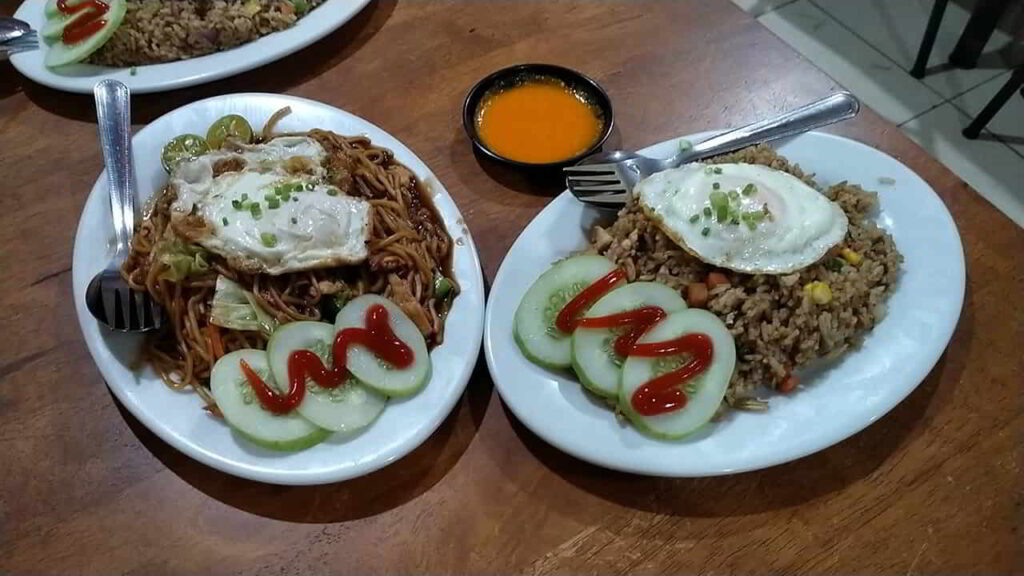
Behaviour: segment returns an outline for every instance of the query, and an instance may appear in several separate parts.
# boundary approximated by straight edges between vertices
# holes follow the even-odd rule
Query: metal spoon
[[[30,25],[26,22],[12,17],[0,17],[0,44],[4,43],[22,36],[28,33],[32,30]]]
[[[157,329],[163,324],[163,308],[153,300],[147,292],[133,291],[122,277],[120,270],[131,249],[131,242],[134,229],[136,192],[131,148],[130,91],[123,83],[114,80],[103,80],[94,87],[99,133],[109,185],[109,194],[117,250],[107,267],[93,278],[86,290],[86,306],[97,320],[115,330],[129,332],[139,332]]]

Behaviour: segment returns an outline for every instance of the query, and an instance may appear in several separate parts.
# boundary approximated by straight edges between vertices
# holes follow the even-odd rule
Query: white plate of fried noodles
[[[291,110],[274,127],[275,134],[296,133],[319,129],[343,135],[368,137],[373,145],[390,149],[392,159],[412,171],[422,190],[420,197],[432,201],[436,216],[450,238],[450,275],[459,287],[444,323],[444,339],[429,352],[431,371],[426,385],[413,396],[390,399],[379,417],[355,436],[338,433],[305,450],[290,452],[273,451],[247,441],[210,410],[193,388],[174,390],[164,383],[141,352],[145,335],[114,333],[96,322],[85,306],[85,290],[91,278],[111,260],[113,241],[106,174],[101,172],[84,207],[76,235],[73,259],[73,287],[78,319],[88,347],[102,376],[115,396],[136,418],[168,444],[204,464],[236,476],[275,484],[306,485],[335,482],[363,475],[399,460],[429,437],[446,418],[462,394],[477,360],[483,327],[484,289],[479,260],[472,238],[452,198],[429,168],[408,148],[380,128],[353,115],[321,103],[283,95],[261,94],[230,94],[193,103],[162,116],[138,132],[133,139],[135,170],[142,202],[165,187],[168,177],[161,164],[161,150],[172,137],[191,132],[203,133],[212,122],[228,114],[239,114],[258,128],[283,107]]]
[[[610,469],[664,477],[714,476],[759,469],[790,461],[824,449],[852,435],[881,418],[915,389],[933,368],[949,342],[959,318],[965,291],[965,266],[959,234],[947,208],[926,182],[897,160],[864,144],[839,136],[812,132],[780,142],[774,149],[749,150],[719,161],[770,163],[776,168],[797,165],[828,195],[851,217],[850,233],[842,242],[850,246],[867,237],[872,250],[847,262],[829,262],[826,257],[792,275],[788,294],[782,287],[786,280],[729,273],[731,283],[704,293],[706,306],[728,326],[736,341],[736,367],[718,415],[694,433],[677,440],[663,440],[641,434],[604,401],[584,389],[572,372],[547,369],[533,364],[521,352],[513,336],[516,308],[531,284],[556,261],[592,247],[632,275],[650,274],[648,279],[688,292],[688,283],[700,284],[709,273],[706,263],[665,241],[638,210],[616,214],[583,205],[567,191],[556,198],[527,226],[507,254],[490,291],[484,343],[489,370],[504,402],[524,425],[550,444],[576,457]],[[823,348],[826,336],[839,354],[803,363],[794,355],[793,374],[782,371],[791,367],[774,365],[775,383],[767,352],[784,359],[786,351]],[[805,272],[833,282],[831,300],[804,297]],[[669,157],[681,143],[674,139],[640,151],[654,157]],[[777,290],[775,310],[743,305],[771,295]],[[817,321],[792,328],[801,303]],[[857,300],[871,303],[871,312],[842,310],[843,304]],[[848,333],[833,333],[833,325],[850,327]],[[804,338],[816,338],[808,349],[801,346]],[[758,156],[739,159],[744,152]]]

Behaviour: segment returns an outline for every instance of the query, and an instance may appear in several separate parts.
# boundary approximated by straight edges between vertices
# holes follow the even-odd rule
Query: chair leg
[[[975,68],[986,44],[994,32],[999,20],[1010,6],[1012,0],[978,0],[964,29],[959,40],[948,58],[949,63],[961,68],[968,69]]]
[[[1010,78],[972,122],[962,131],[963,136],[969,139],[975,139],[979,136],[981,131],[999,111],[1016,91],[1024,86],[1024,65],[1016,68]],[[1021,94],[1024,95],[1024,89]]]
[[[940,25],[944,15],[945,10],[948,4],[948,0],[935,0],[921,44],[914,64],[910,71],[911,76],[919,79],[924,77],[928,61],[935,42]]]

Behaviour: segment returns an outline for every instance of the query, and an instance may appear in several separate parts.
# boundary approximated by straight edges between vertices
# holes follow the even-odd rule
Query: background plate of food
[[[86,344],[111,390],[131,413],[169,444],[205,464],[234,475],[278,484],[318,484],[359,476],[397,460],[423,442],[446,417],[465,389],[479,351],[483,323],[484,291],[478,257],[470,234],[450,196],[425,164],[395,138],[360,118],[320,103],[281,95],[237,94],[202,100],[171,112],[143,128],[133,139],[139,196],[147,203],[124,270],[131,284],[163,303],[169,315],[164,331],[148,335],[115,333],[99,325],[84,305],[89,279],[109,262],[113,244],[105,173],[99,177],[86,203],[77,231],[73,260],[74,298]],[[305,370],[301,392],[295,384],[295,370]]]
[[[757,147],[653,176],[637,186],[633,203],[617,214],[583,205],[565,191],[529,224],[510,249],[494,281],[487,313],[484,345],[490,371],[505,403],[528,428],[559,449],[600,466],[636,473],[675,477],[720,475],[763,468],[811,454],[854,434],[887,413],[924,379],[947,345],[958,320],[964,296],[965,268],[959,234],[945,206],[925,182],[895,159],[855,141],[822,133],[808,133],[770,147]],[[669,157],[682,142],[674,139],[641,151],[655,157]],[[638,340],[630,335],[643,324],[654,326]],[[593,298],[580,296],[594,286]]]
[[[165,91],[213,81],[256,68],[300,50],[339,28],[362,10],[370,0],[230,0],[214,2],[207,0],[107,0],[101,3],[90,0],[26,0],[14,15],[38,30],[43,41],[40,49],[13,55],[10,60],[19,72],[36,82],[59,90],[88,93],[99,79],[114,78],[124,83],[136,94]]]

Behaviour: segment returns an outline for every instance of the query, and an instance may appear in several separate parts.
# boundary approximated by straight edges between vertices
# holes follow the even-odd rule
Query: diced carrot
[[[708,288],[712,290],[719,286],[723,285],[727,286],[731,284],[726,275],[720,272],[712,272],[708,274],[707,283]]]
[[[698,308],[702,308],[706,307],[708,299],[708,286],[703,283],[692,283],[687,286],[687,304],[691,307]]]
[[[794,375],[790,372],[777,386],[777,390],[782,393],[788,393],[793,391],[799,383],[799,379]]]
[[[221,340],[218,327],[212,323],[207,326],[207,334],[212,348],[211,353],[215,361],[224,355],[223,345]]]

